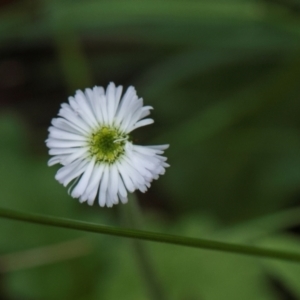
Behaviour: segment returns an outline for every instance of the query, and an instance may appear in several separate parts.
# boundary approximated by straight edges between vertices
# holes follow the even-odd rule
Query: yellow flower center
[[[102,127],[92,134],[90,141],[90,154],[95,157],[97,162],[105,162],[110,164],[115,162],[124,152],[125,143],[128,138],[128,134],[120,133],[116,128]]]

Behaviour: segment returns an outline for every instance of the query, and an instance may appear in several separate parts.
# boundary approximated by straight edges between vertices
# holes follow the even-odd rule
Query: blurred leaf
[[[267,300],[276,299],[272,291],[268,286],[266,277],[257,260],[233,255],[226,255],[214,252],[206,251],[193,251],[193,249],[170,247],[166,245],[150,244],[147,243],[151,251],[154,267],[170,299],[205,299],[209,300],[220,299],[225,295],[231,299],[258,299]],[[110,270],[113,283],[105,285],[99,292],[100,299],[112,299],[121,297],[124,299],[149,299],[145,297],[145,291],[139,276],[138,269],[130,248],[130,243],[125,241],[118,241],[119,246],[113,248],[115,260]],[[207,216],[194,216],[172,225],[167,231],[177,234],[196,237],[211,237],[211,233],[219,226]],[[149,225],[158,228],[158,222],[147,224]]]
[[[252,219],[249,221],[242,222],[236,225],[228,226],[217,232],[214,236],[217,240],[223,239],[227,241],[242,242],[255,242],[260,241],[273,235],[277,232],[282,232],[287,229],[297,226],[299,223],[300,208],[294,208],[296,207],[284,210],[271,214]]]
[[[300,274],[300,266],[290,263],[284,263],[276,261],[265,261],[264,264],[272,275],[282,282],[283,282],[284,286],[288,288],[295,296],[296,298],[300,298],[300,284],[299,280]],[[300,242],[299,238],[296,238],[292,236],[285,235],[274,236],[264,240],[259,244],[266,246],[279,249],[287,249],[295,251],[300,253]]]
[[[270,46],[274,49],[278,47],[287,49],[298,48],[300,40],[293,39],[293,34],[300,35],[299,24],[277,14],[273,17],[272,11],[267,11],[263,5],[255,1],[220,1],[216,2],[206,1],[189,1],[188,5],[182,1],[142,1],[132,0],[130,1],[88,1],[84,2],[78,1],[73,1],[71,6],[68,1],[49,1],[43,6],[37,8],[40,14],[31,15],[32,10],[24,9],[23,5],[18,9],[12,9],[2,13],[0,25],[0,38],[7,40],[17,38],[21,40],[38,38],[52,35],[52,25],[56,24],[64,29],[71,28],[80,32],[90,30],[102,30],[101,35],[107,35],[115,32],[126,34],[130,31],[139,40],[176,45],[189,43],[199,45],[205,43],[215,47],[217,37],[222,46],[254,48],[262,48]],[[117,26],[119,31],[114,31]]]
[[[299,155],[300,147],[296,119],[290,119],[285,112],[287,108],[294,113],[299,112],[299,106],[293,99],[298,86],[297,79],[300,68],[297,61],[292,60],[281,69],[280,68],[262,84],[257,84],[254,89],[252,85],[227,100],[213,102],[205,109],[195,112],[191,116],[185,115],[186,121],[171,126],[157,135],[153,143],[167,141],[171,144],[168,155],[173,171],[168,173],[160,180],[159,184],[169,190],[173,200],[180,206],[181,201],[185,198],[185,209],[199,207],[216,211],[222,219],[234,221],[277,210],[299,190],[300,178],[300,159]],[[192,106],[195,99],[185,99]]]

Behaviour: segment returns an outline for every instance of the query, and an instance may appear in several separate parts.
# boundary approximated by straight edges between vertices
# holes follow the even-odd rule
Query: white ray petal
[[[61,163],[64,165],[71,163],[77,159],[82,158],[80,159],[84,158],[84,159],[88,157],[88,149],[90,148],[84,147],[82,148],[80,148],[75,152],[70,155],[69,155],[63,159]]]
[[[71,192],[72,197],[77,198],[84,194],[85,191],[89,183],[90,178],[95,164],[95,159],[91,160],[86,169],[86,170],[78,183],[72,192],[72,194]]]
[[[134,192],[135,188],[133,183],[129,176],[129,175],[126,169],[125,168],[123,163],[118,163],[117,166],[123,181],[128,191],[133,192]]]
[[[115,93],[116,109],[117,111],[117,107],[118,108],[121,97],[122,92],[123,88],[122,86],[118,86],[116,89]]]
[[[79,151],[77,150],[81,148],[53,148],[49,150],[49,154],[52,155],[70,154],[75,153],[73,152]]]
[[[151,110],[154,108],[150,106],[144,106],[142,109],[142,113],[140,117],[140,119],[142,119],[150,114],[150,110]]]
[[[84,141],[77,141],[59,140],[51,138],[50,137],[47,141],[46,139],[46,145],[50,148],[66,148],[79,147],[83,147],[87,145],[88,144]]]
[[[118,177],[119,175],[118,182],[119,182],[118,189],[118,194],[124,198],[128,197],[127,196],[127,192],[125,187],[120,173],[119,174],[119,169],[118,172]]]
[[[65,186],[66,186],[74,179],[79,177],[85,170],[88,164],[88,161],[84,160],[82,161],[78,161],[78,166],[77,164],[74,168],[72,165],[72,164],[65,166],[63,168],[59,169],[55,177],[57,180]],[[58,172],[64,168],[68,167],[69,167],[71,166],[73,167],[65,171],[69,171],[68,172],[62,174]]]
[[[84,121],[92,127],[97,125],[97,121],[93,112],[90,105],[89,105],[87,99],[86,101],[86,97],[82,91],[78,90],[77,90],[74,98],[75,98],[76,101],[78,105],[78,107],[75,111],[84,119]]]
[[[61,160],[60,157],[56,156],[54,157],[52,157],[48,162],[48,166],[52,166],[58,163],[60,163]]]
[[[109,180],[109,169],[107,165],[106,165],[103,171],[103,175],[102,180],[100,185],[99,194],[99,205],[102,207],[104,207],[106,203],[106,197]]]
[[[115,199],[116,195],[117,197],[119,181],[118,171],[116,165],[111,165],[110,168],[110,178],[109,182],[110,186],[109,187],[109,191],[111,198],[111,199]]]
[[[65,140],[82,141],[86,141],[86,137],[83,136],[78,134],[74,134],[69,132],[63,131],[54,127],[50,127],[49,129],[50,135],[49,133],[49,137],[57,139]]]
[[[67,120],[62,118],[54,118],[56,119],[52,119],[51,124],[56,128],[73,133],[78,134],[80,134],[84,136],[86,135],[86,131],[84,130],[79,126],[75,124],[74,124]]]
[[[130,132],[140,127],[146,126],[150,124],[154,123],[154,120],[150,118],[146,118],[148,119],[144,119],[139,121],[128,131],[126,132]]]
[[[111,82],[108,86],[106,91],[106,95],[108,106],[108,118],[110,126],[113,123],[114,119],[115,112],[116,106],[115,108],[116,103],[115,98],[115,88],[116,90],[115,84]]]

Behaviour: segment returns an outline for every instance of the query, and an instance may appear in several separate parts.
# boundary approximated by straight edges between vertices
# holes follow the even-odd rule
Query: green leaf
[[[264,265],[268,270],[272,276],[276,278],[283,283],[285,287],[289,289],[296,298],[300,298],[300,284],[299,280],[300,274],[300,266],[290,263],[285,263],[274,261],[264,262]],[[287,249],[295,251],[300,252],[300,239],[293,236],[283,235],[279,235],[277,236],[273,236],[269,238],[265,239],[258,244],[270,247],[275,247],[282,250]]]

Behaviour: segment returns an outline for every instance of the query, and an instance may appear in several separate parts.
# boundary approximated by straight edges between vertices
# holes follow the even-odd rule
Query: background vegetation
[[[162,232],[299,251],[300,197],[300,2],[296,0],[193,0],[174,0],[78,1],[7,0],[0,3],[0,206],[15,209],[111,225],[121,225],[120,215],[121,205],[112,209],[86,206],[67,195],[67,190],[54,180],[56,169],[47,167],[48,154],[44,143],[51,118],[55,117],[62,102],[76,90],[97,85],[105,86],[111,81],[124,86],[134,85],[146,104],[154,107],[153,116],[155,124],[134,133],[135,142],[142,145],[171,143],[167,154],[171,168],[144,194],[138,194],[143,213],[143,228]],[[149,299],[149,295],[137,264],[131,242],[125,239],[28,224],[0,219],[0,299]],[[162,285],[167,299],[252,300],[300,299],[300,265],[166,245],[147,243],[153,266]]]

